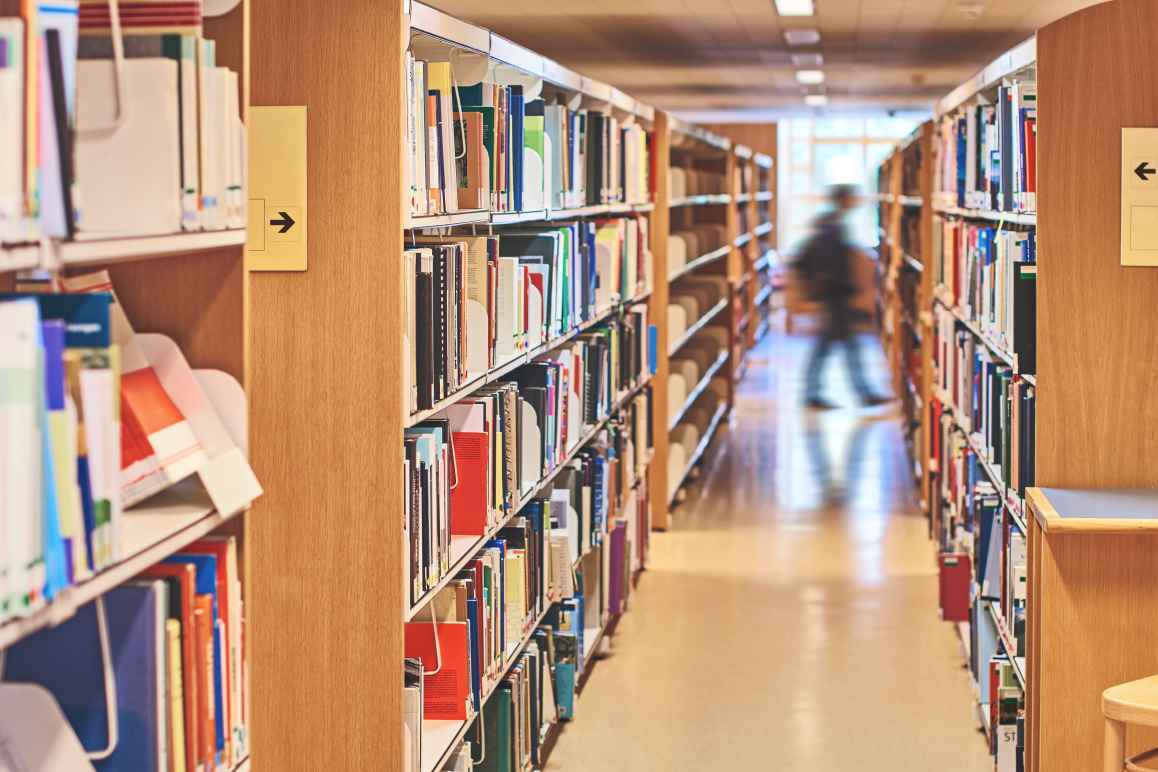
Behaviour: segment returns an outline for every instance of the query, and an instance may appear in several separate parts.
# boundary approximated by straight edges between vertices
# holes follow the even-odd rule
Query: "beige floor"
[[[852,407],[813,417],[798,409],[799,369],[808,344],[769,336],[755,354],[727,433],[718,444],[698,490],[676,511],[673,530],[654,536],[650,564],[613,641],[611,654],[598,663],[548,764],[549,771],[596,772],[616,770],[978,772],[992,768],[974,720],[969,681],[955,633],[938,619],[934,555],[924,520],[913,503],[897,417],[865,416]],[[832,395],[848,399],[842,370],[831,368]],[[873,375],[881,378],[879,357]]]

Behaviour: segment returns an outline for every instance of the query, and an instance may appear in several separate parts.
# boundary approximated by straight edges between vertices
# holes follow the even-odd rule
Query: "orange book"
[[[196,676],[195,629],[194,617],[195,601],[195,569],[193,565],[160,563],[153,566],[140,574],[141,578],[156,579],[177,578],[180,584],[181,600],[181,610],[182,678],[183,684],[186,770],[195,770],[198,753],[197,737],[198,697],[199,680]]]
[[[484,209],[489,207],[489,178],[490,170],[485,157],[483,115],[478,112],[457,112],[454,117],[465,140],[465,154],[459,161],[458,175],[459,179],[458,204],[460,209]]]
[[[424,672],[424,701],[423,706],[424,718],[438,720],[465,720],[469,718],[471,666],[469,655],[469,636],[466,622],[410,622],[405,625],[404,642],[405,658],[420,658]],[[438,649],[436,652],[434,631],[437,627]]]
[[[488,511],[489,447],[492,439],[486,432],[454,432],[453,439],[458,477],[457,484],[451,491],[450,516],[451,534],[481,536],[485,534],[488,526]]]
[[[219,619],[214,620],[214,625],[221,623],[222,648],[226,666],[222,668],[222,683],[226,697],[222,703],[225,714],[218,719],[224,723],[227,730],[225,734],[227,755],[231,755],[231,744],[234,738],[234,727],[237,722],[236,717],[231,716],[236,663],[231,662],[230,658],[237,649],[238,643],[233,640],[234,632],[231,626],[231,584],[235,579],[229,575],[230,561],[230,539],[206,539],[189,545],[182,549],[182,554],[196,554],[213,555],[216,559],[217,574],[216,581]],[[231,763],[233,758],[227,758],[226,762]]]

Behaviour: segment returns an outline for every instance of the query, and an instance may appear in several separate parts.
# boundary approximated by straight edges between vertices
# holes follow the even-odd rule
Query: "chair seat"
[[[1158,748],[1156,748],[1134,756],[1127,760],[1125,766],[1126,772],[1158,772],[1158,767],[1148,765],[1143,767],[1141,762],[1155,761],[1158,757]]]
[[[1107,718],[1129,724],[1158,727],[1158,676],[1153,676],[1107,688],[1103,693],[1102,700],[1103,715]]]

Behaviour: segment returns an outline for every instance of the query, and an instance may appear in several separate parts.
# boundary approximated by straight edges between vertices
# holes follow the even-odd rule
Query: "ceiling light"
[[[812,16],[815,12],[813,0],[773,0],[777,10],[780,16]]]
[[[822,70],[814,69],[809,70],[799,70],[795,72],[796,79],[799,83],[807,85],[814,85],[823,83],[825,79],[825,75]]]
[[[820,43],[820,34],[818,30],[810,28],[801,28],[797,29],[788,29],[783,32],[785,40],[788,45],[814,45]]]
[[[807,106],[814,107],[822,107],[828,105],[828,97],[824,94],[809,94],[804,97],[804,101]]]
[[[792,54],[790,56],[793,66],[803,69],[818,69],[823,66],[824,62],[822,54],[818,53],[803,53],[799,54]]]

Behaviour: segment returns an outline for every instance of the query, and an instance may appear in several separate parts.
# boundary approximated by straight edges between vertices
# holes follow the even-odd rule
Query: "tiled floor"
[[[619,770],[981,772],[991,767],[976,725],[971,690],[956,633],[938,618],[934,550],[912,496],[913,489],[896,414],[865,413],[852,407],[842,368],[830,367],[831,396],[849,407],[821,415],[799,409],[801,366],[809,345],[806,339],[769,336],[755,352],[728,430],[716,445],[701,481],[674,516],[674,528],[654,537],[650,564],[613,641],[611,655],[599,662],[548,764],[548,770],[591,772]],[[884,386],[883,363],[869,340],[876,382]]]

